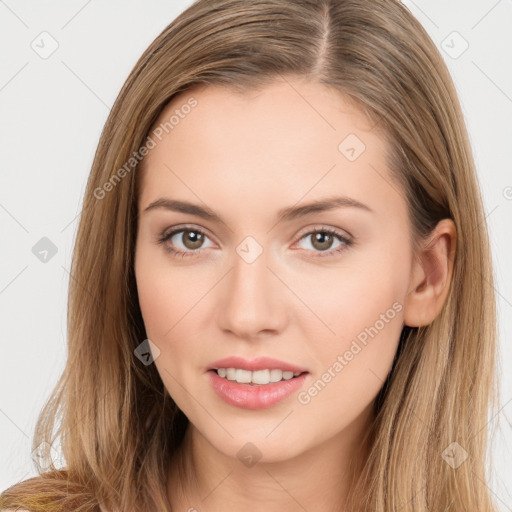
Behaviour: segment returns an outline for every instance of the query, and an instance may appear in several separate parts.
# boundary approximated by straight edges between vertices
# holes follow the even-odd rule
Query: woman
[[[456,92],[443,60],[424,29],[403,5],[391,0],[199,0],[174,20],[146,50],[125,83],[103,130],[86,190],[72,265],[68,316],[69,357],[65,371],[38,422],[34,443],[48,466],[51,445],[60,436],[66,465],[14,486],[2,493],[0,508],[39,510],[232,510],[496,511],[484,481],[488,411],[495,406],[495,308],[488,234],[470,145]]]

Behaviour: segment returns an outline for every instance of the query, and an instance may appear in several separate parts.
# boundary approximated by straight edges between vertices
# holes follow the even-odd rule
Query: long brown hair
[[[354,505],[354,510],[419,512],[434,511],[496,511],[486,484],[487,424],[490,408],[498,409],[495,361],[496,318],[491,257],[485,216],[468,135],[455,87],[440,53],[420,23],[401,2],[393,0],[198,0],[167,26],[142,55],[123,86],[103,129],[87,184],[70,273],[68,320],[68,357],[66,367],[37,422],[33,448],[40,447],[42,462],[37,468],[39,475],[10,487],[1,496],[0,509],[20,507],[35,511],[170,510],[165,487],[169,460],[181,442],[188,420],[165,391],[155,365],[145,366],[133,353],[146,336],[139,306],[133,265],[137,218],[137,156],[162,108],[177,94],[199,84],[222,85],[241,92],[267,85],[274,79],[296,76],[332,87],[361,107],[389,142],[388,164],[406,192],[414,244],[428,235],[440,219],[452,218],[457,228],[457,249],[451,288],[442,312],[429,326],[403,328],[395,364],[376,401],[371,450],[356,488],[365,499]],[[466,461],[455,469],[442,458],[446,449],[469,455]],[[66,466],[57,469],[49,451],[59,437]]]

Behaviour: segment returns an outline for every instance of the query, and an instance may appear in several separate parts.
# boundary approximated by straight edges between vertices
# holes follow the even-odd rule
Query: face
[[[334,439],[341,439],[369,418],[371,406],[391,368],[403,323],[403,306],[409,290],[412,261],[409,223],[405,198],[386,167],[386,143],[368,119],[338,92],[320,85],[291,79],[242,95],[221,87],[201,86],[175,97],[154,125],[152,138],[155,143],[142,164],[135,269],[140,305],[148,337],[157,349],[154,363],[170,395],[192,423],[217,451],[233,458],[248,441],[256,445],[263,461],[285,460]],[[304,207],[318,201],[330,201],[330,207]],[[279,374],[289,366],[301,375]],[[172,128],[157,128],[173,116]],[[220,359],[231,357],[242,359],[217,363]],[[279,383],[258,383],[283,378]],[[198,206],[186,208],[177,201]]]

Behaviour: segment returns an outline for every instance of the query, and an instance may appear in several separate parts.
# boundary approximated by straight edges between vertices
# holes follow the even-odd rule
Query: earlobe
[[[409,292],[405,300],[404,324],[411,327],[418,327],[430,324],[440,313],[450,290],[456,246],[456,228],[454,222],[450,219],[441,220],[423,245],[421,252],[414,259],[411,276]]]

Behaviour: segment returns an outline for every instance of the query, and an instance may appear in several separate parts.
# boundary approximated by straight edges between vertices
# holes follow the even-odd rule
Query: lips
[[[276,359],[267,357],[261,357],[250,360],[237,356],[233,356],[221,359],[214,362],[208,366],[207,371],[212,370],[216,370],[219,368],[233,368],[254,371],[268,369],[278,369],[295,373],[309,372],[306,368],[290,363]]]
[[[206,372],[206,376],[215,393],[227,404],[238,408],[251,410],[266,409],[270,408],[288,399],[302,388],[309,373],[302,373],[298,376],[287,380],[260,385],[249,384],[228,380],[219,376],[216,371],[212,369]]]

